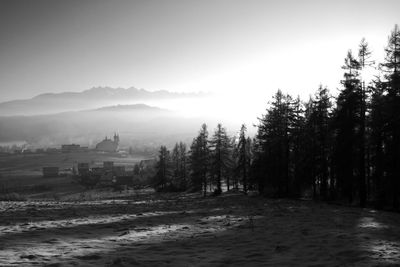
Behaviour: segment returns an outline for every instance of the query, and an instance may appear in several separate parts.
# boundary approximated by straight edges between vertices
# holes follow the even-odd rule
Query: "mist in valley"
[[[79,93],[47,94],[25,100],[10,101],[5,103],[0,103],[0,108],[5,116],[0,116],[0,125],[2,129],[0,133],[0,142],[15,143],[25,142],[27,147],[36,148],[58,147],[62,144],[74,143],[93,148],[93,146],[104,138],[118,132],[121,137],[120,147],[130,147],[151,146],[155,148],[163,144],[173,145],[178,139],[189,143],[198,130],[199,126],[204,123],[214,127],[222,121],[234,136],[239,130],[241,123],[247,123],[252,131],[257,119],[253,116],[254,108],[244,99],[236,99],[223,95],[207,93],[195,93],[181,94],[164,91],[150,92],[133,88],[124,89],[102,88],[94,88]]]
[[[400,29],[398,25],[400,2],[396,0],[302,0],[220,0],[206,1],[184,0],[119,1],[93,0],[3,0],[0,8],[0,266],[358,266],[400,266]]]

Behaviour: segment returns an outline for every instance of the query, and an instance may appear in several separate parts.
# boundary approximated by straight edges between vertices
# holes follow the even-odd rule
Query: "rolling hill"
[[[40,147],[58,146],[64,143],[77,143],[93,147],[98,142],[105,136],[116,132],[120,133],[122,145],[148,145],[153,147],[163,144],[167,144],[181,140],[185,140],[190,141],[195,135],[203,122],[213,123],[217,123],[215,120],[203,118],[185,118],[176,112],[143,104],[134,104],[132,105],[123,105],[109,106],[93,109],[78,111],[71,111],[52,114],[25,116],[4,116],[0,117],[0,142],[25,141],[33,146]]]
[[[39,95],[30,99],[16,100],[0,103],[0,113],[2,116],[33,115],[58,113],[68,111],[77,111],[85,109],[94,109],[106,106],[121,105],[128,105],[141,103],[150,104],[154,102],[166,101],[180,99],[192,99],[206,96],[208,94],[202,93],[180,93],[164,91],[165,90],[151,92],[143,89],[138,89],[133,87],[125,89],[123,88],[95,87],[81,92],[48,93]]]

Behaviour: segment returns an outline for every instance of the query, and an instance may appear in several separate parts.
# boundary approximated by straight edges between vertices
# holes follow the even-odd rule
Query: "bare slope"
[[[271,200],[234,194],[226,194],[216,198],[202,198],[197,195],[160,195],[148,193],[131,192],[131,196],[125,194],[124,197],[112,200],[86,200],[83,195],[80,202],[44,202],[0,203],[0,265],[5,266],[35,265],[68,266],[235,266],[398,266],[400,262],[400,214],[321,204],[309,201],[279,200]]]

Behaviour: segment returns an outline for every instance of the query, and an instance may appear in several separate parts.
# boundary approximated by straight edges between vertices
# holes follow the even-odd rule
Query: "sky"
[[[246,109],[258,109],[271,98],[278,88],[295,96],[306,98],[315,91],[320,84],[327,86],[334,92],[339,87],[343,72],[341,68],[348,49],[356,49],[363,36],[368,41],[376,59],[381,60],[388,36],[396,23],[400,23],[400,1],[396,0],[302,0],[259,0],[196,0],[91,1],[85,0],[2,0],[0,4],[0,102],[28,98],[46,92],[82,91],[97,86],[144,88],[151,91],[164,90],[183,92],[207,91],[222,95],[243,103]]]

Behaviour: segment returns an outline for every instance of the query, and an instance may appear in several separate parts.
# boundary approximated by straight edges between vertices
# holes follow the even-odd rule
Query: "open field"
[[[0,194],[5,191],[22,193],[30,198],[41,197],[43,193],[50,194],[57,194],[61,195],[82,191],[83,187],[77,184],[72,178],[72,167],[79,162],[85,162],[89,163],[91,167],[102,166],[104,161],[113,161],[115,165],[124,165],[128,170],[132,170],[135,164],[146,158],[144,155],[136,155],[125,157],[115,153],[106,153],[88,152],[86,153],[66,153],[44,154],[8,155],[0,155]],[[46,166],[59,167],[61,176],[57,177],[44,178],[42,174],[42,168]]]
[[[59,201],[0,202],[0,266],[7,266],[142,266],[400,266],[400,214],[325,204],[310,201],[265,199],[257,196],[249,197],[236,193],[226,193],[221,196],[204,198],[197,194],[157,194],[150,191],[131,191],[121,194],[92,191],[80,196],[80,201]],[[90,194],[98,196],[87,199]]]
[[[73,165],[79,162],[86,162],[91,164],[91,166],[101,166],[103,161],[114,161],[116,165],[124,165],[133,168],[134,164],[139,162],[141,160],[147,157],[143,155],[136,155],[124,157],[116,153],[101,153],[92,151],[94,152],[78,153],[65,153],[43,154],[14,154],[0,155],[0,174],[4,177],[8,176],[31,175],[42,175],[42,167],[48,166],[59,167],[61,171],[67,169],[71,169]]]

